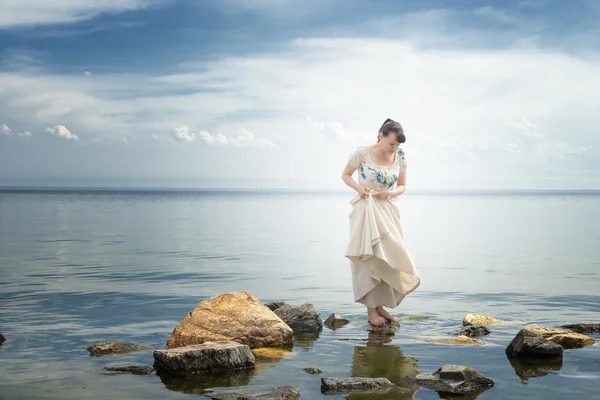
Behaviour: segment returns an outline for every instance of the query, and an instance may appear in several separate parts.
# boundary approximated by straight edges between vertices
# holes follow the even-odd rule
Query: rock
[[[525,329],[561,346],[565,349],[572,349],[581,348],[586,346],[595,344],[596,340],[592,337],[574,332],[568,329],[552,328],[532,324],[526,326]]]
[[[287,303],[280,301],[279,302],[275,302],[265,303],[266,308],[267,307],[272,311],[273,311],[284,306]]]
[[[321,390],[323,394],[336,394],[347,393],[357,391],[373,391],[388,388],[396,387],[388,378],[373,378],[351,377],[326,377],[321,379]]]
[[[291,328],[253,295],[246,291],[237,291],[223,294],[202,301],[188,314],[180,321],[167,342],[166,347],[173,348],[198,344],[211,341],[234,341],[252,348],[265,347],[276,347],[292,344],[293,332]]]
[[[564,325],[561,327],[580,334],[599,333],[600,333],[600,324],[589,324],[580,323],[576,324],[572,324]]]
[[[262,362],[270,363],[282,361],[285,357],[294,354],[290,349],[278,348],[257,348],[251,349],[257,363]]]
[[[4,343],[6,340],[6,339],[0,332],[0,344]]]
[[[105,367],[104,369],[111,372],[127,373],[135,375],[146,375],[151,374],[155,369],[152,367],[140,365],[127,365],[125,366],[121,366]]]
[[[255,367],[255,358],[248,346],[230,341],[221,341],[219,342],[208,342],[198,345],[193,345],[163,350],[155,350],[153,354],[157,363],[157,367],[163,368],[173,374],[183,374],[191,372],[201,372],[205,371],[214,372],[219,372],[240,369],[251,369]]]
[[[524,328],[522,328],[509,344],[505,350],[506,355],[510,358],[545,358],[562,357],[563,353],[563,347],[555,343],[548,340],[543,337]]]
[[[104,342],[97,344],[93,345],[87,348],[87,351],[93,356],[102,356],[112,354],[122,354],[144,350],[149,350],[148,347],[131,343],[123,342]]]
[[[433,344],[452,345],[483,345],[484,343],[477,339],[462,335],[455,338],[441,339],[437,339],[429,342]]]
[[[347,319],[342,317],[338,314],[337,313],[333,313],[325,320],[324,325],[332,329],[338,328],[343,326],[351,322]]]
[[[324,373],[324,371],[320,369],[316,368],[303,368],[304,371],[309,374],[314,375],[318,375]]]
[[[320,317],[318,312],[312,304],[307,303],[297,307],[293,308],[289,305],[287,303],[273,312],[292,329],[294,333],[317,333],[321,331],[323,327],[323,322]]]
[[[494,386],[494,381],[486,377],[477,371],[464,365],[454,365],[448,364],[443,366],[433,373],[423,373],[419,374],[415,377],[415,381],[418,386],[440,392],[459,394],[469,394],[480,393]]]
[[[369,323],[367,324],[368,326],[367,330],[372,333],[391,336],[397,332],[400,327],[399,323],[396,321],[392,321],[386,320],[386,322],[378,327],[373,325]]]
[[[297,400],[300,396],[298,389],[290,386],[281,386],[283,387],[271,388],[245,388],[239,392],[212,394],[206,394],[207,397],[214,400],[270,400]]]
[[[492,317],[479,315],[477,314],[467,314],[463,319],[462,323],[464,327],[465,326],[476,325],[480,324],[484,325],[488,325],[501,322],[501,320]]]
[[[475,324],[477,325],[473,325],[467,326],[458,332],[459,335],[471,337],[475,337],[488,335],[492,332],[484,325],[480,324]]]

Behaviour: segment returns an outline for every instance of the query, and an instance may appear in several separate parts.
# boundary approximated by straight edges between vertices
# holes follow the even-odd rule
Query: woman
[[[366,305],[370,324],[377,327],[396,320],[382,307],[397,307],[406,295],[414,291],[421,283],[416,268],[403,239],[398,206],[392,200],[404,193],[406,186],[406,172],[407,166],[405,154],[398,146],[405,141],[404,128],[397,122],[387,118],[379,131],[376,145],[359,146],[350,156],[342,175],[342,180],[359,194],[350,203],[354,206],[350,215],[350,240],[346,255],[351,261],[354,297],[356,302]],[[353,179],[352,174],[358,169],[358,183]]]

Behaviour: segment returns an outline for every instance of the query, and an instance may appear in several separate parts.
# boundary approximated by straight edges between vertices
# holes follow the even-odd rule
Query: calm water
[[[311,301],[325,318],[334,310],[352,319],[351,325],[336,331],[325,329],[316,341],[301,341],[282,359],[262,364],[253,376],[240,376],[217,385],[293,385],[301,388],[302,398],[345,398],[320,394],[320,376],[307,375],[302,367],[323,368],[326,376],[384,376],[397,382],[404,376],[434,370],[446,363],[466,364],[495,380],[496,385],[478,399],[600,399],[600,345],[565,352],[563,365],[552,368],[543,376],[521,379],[504,355],[504,348],[526,322],[552,326],[577,322],[600,322],[600,194],[405,195],[400,201],[405,235],[424,283],[394,313],[422,316],[428,319],[401,318],[402,329],[386,344],[339,338],[367,339],[366,316],[360,306],[353,303],[349,265],[345,258],[350,194],[214,192],[34,192],[0,191],[0,331],[9,339],[0,348],[0,399],[198,398],[208,382],[174,382],[154,374],[146,376],[110,375],[102,367],[130,363],[152,365],[152,351],[96,358],[88,355],[86,347],[99,341],[124,340],[160,348],[180,319],[205,297],[245,288],[264,301],[282,300],[295,305]],[[469,311],[489,315],[510,321],[497,327],[481,347],[440,346],[429,343],[431,339],[452,337]],[[402,398],[439,399],[435,391],[420,390]]]

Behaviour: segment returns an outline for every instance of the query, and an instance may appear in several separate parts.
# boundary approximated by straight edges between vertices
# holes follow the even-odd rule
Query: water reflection
[[[561,356],[560,358],[544,359],[539,360],[533,359],[523,359],[509,358],[509,361],[516,374],[520,378],[522,384],[527,384],[529,379],[559,372],[563,365],[563,360]]]
[[[186,375],[173,375],[163,369],[157,368],[156,374],[168,390],[189,394],[204,394],[214,388],[221,388],[247,386],[256,375],[257,371],[253,369],[247,369],[231,371],[216,374],[214,373],[198,373]]]

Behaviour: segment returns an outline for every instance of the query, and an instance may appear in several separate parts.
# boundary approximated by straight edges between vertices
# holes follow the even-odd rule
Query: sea
[[[348,238],[352,193],[314,191],[150,189],[5,188],[0,190],[0,331],[7,340],[0,347],[0,399],[205,399],[207,394],[290,385],[299,390],[301,399],[433,399],[453,397],[424,388],[404,390],[391,396],[359,393],[331,395],[321,392],[322,377],[385,377],[397,384],[420,373],[433,372],[445,364],[467,365],[494,381],[494,387],[467,399],[600,399],[600,345],[565,350],[562,363],[536,366],[511,363],[504,350],[520,329],[530,323],[553,327],[574,323],[600,323],[600,191],[408,192],[398,198],[404,237],[423,283],[392,312],[402,325],[395,335],[379,341],[369,337],[366,312],[353,298],[349,261],[344,257]],[[279,356],[260,363],[253,372],[222,379],[175,379],[161,374],[135,375],[110,372],[104,368],[130,364],[153,366],[153,349],[161,349],[180,320],[200,302],[212,296],[245,289],[264,302],[283,301],[295,307],[310,302],[325,320],[334,311],[351,321],[338,330],[325,327],[317,337],[296,340],[293,347]],[[469,312],[501,319],[479,345],[440,344],[442,340],[455,338]],[[104,341],[124,341],[145,345],[149,349],[127,354],[92,357],[86,348]],[[323,374],[311,375],[303,370],[308,367],[321,369]]]

